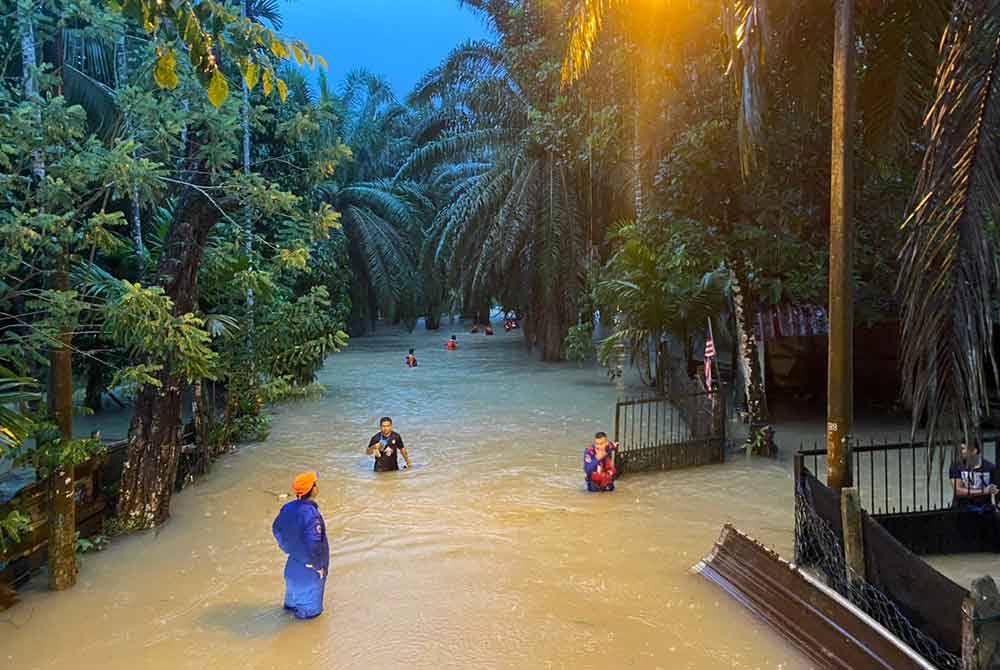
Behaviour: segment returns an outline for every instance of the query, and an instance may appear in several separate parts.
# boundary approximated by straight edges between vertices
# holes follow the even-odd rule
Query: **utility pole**
[[[827,433],[828,485],[836,491],[853,484],[850,443],[853,419],[853,258],[854,232],[852,202],[853,172],[852,160],[855,108],[855,65],[854,0],[838,0],[836,4],[833,74],[829,290],[828,385]]]

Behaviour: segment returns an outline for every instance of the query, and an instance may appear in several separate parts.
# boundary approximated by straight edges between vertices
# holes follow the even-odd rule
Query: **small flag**
[[[714,343],[711,337],[709,337],[706,342],[704,356],[704,372],[707,390],[711,390],[712,386],[712,360],[716,355]]]

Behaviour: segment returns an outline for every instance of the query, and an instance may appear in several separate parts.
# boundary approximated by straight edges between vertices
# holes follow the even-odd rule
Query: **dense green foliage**
[[[261,400],[274,401],[311,390],[324,358],[346,346],[350,272],[339,213],[329,206],[323,188],[352,153],[340,139],[343,122],[333,101],[315,96],[298,72],[267,61],[262,88],[250,93],[251,170],[240,170],[240,104],[217,96],[218,78],[249,77],[245,61],[224,61],[210,68],[175,61],[164,73],[165,43],[200,39],[147,12],[135,23],[139,3],[126,3],[124,17],[100,2],[19,2],[17,12],[0,17],[1,51],[23,57],[4,61],[0,97],[0,360],[14,390],[35,377],[54,385],[47,352],[69,345],[77,372],[84,377],[88,406],[100,410],[102,392],[128,392],[136,396],[217,381],[225,390],[225,412],[217,414],[201,406],[215,443],[204,448],[220,450],[266,420],[257,420]],[[96,445],[87,440],[62,441],[48,426],[46,408],[20,396],[21,413],[1,417],[18,462],[34,464],[43,478],[52,463],[72,464],[86,458]],[[274,35],[256,22],[275,18],[265,3],[252,3],[248,15],[255,41]],[[210,22],[216,37],[247,27],[230,9]],[[272,56],[312,59],[297,44],[271,41]],[[180,11],[221,11],[222,4],[184,3]],[[243,44],[237,34],[233,48],[256,53],[261,44]],[[170,397],[179,418],[181,395]],[[272,82],[281,95],[269,96]]]

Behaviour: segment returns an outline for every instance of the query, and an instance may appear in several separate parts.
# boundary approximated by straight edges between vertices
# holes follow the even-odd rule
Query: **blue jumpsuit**
[[[601,460],[597,459],[596,449],[593,445],[584,450],[584,466],[585,478],[588,490],[592,492],[609,491],[614,491],[614,478],[617,474],[614,465],[614,453],[617,448],[616,444],[610,444],[607,449],[605,458]],[[601,480],[603,476],[596,473],[599,465],[604,473],[603,478],[607,481],[600,484],[596,480]]]
[[[329,547],[324,521],[314,501],[298,499],[285,504],[274,521],[272,529],[279,546],[288,556],[284,572],[286,587],[284,607],[292,611],[297,618],[304,619],[314,618],[322,613],[324,591],[329,565]],[[323,578],[318,573],[319,569],[323,570]]]

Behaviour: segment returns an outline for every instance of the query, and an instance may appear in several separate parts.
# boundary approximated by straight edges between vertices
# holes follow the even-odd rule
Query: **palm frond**
[[[28,437],[33,424],[31,419],[12,407],[24,402],[34,402],[40,397],[37,391],[38,384],[35,380],[17,375],[8,368],[0,366],[0,455],[7,448],[15,447]]]
[[[933,449],[940,432],[966,439],[976,438],[987,397],[987,367],[997,376],[992,352],[993,318],[990,302],[998,277],[993,245],[986,229],[995,224],[1000,192],[1000,3],[996,0],[959,0],[940,44],[941,60],[937,71],[933,101],[924,121],[930,137],[908,216],[902,227],[905,235],[898,286],[902,307],[902,361],[903,395],[913,409],[914,433],[922,416],[926,415],[927,442]]]
[[[916,5],[896,0],[887,11],[866,18],[864,39],[867,62],[863,71],[859,94],[859,107],[863,123],[865,142],[872,154],[881,159],[894,159],[913,151],[913,139],[929,102],[928,95],[932,90],[938,57],[936,46],[948,21],[948,0],[937,0]]]
[[[615,4],[619,4],[623,0],[575,0],[573,7],[569,40],[562,66],[562,79],[565,84],[571,84],[578,80],[589,70],[593,49],[608,11]]]
[[[239,323],[237,319],[229,315],[218,313],[205,314],[202,318],[204,325],[204,329],[214,338],[226,336],[230,336],[240,330]]]
[[[482,148],[511,139],[511,130],[501,128],[482,128],[464,132],[448,134],[415,150],[400,167],[395,176],[397,180],[410,177],[421,172],[427,172],[444,160],[462,160],[473,154],[482,153]]]
[[[739,104],[738,130],[741,165],[744,175],[749,175],[756,165],[762,130],[764,105],[763,68],[770,34],[767,0],[733,0],[731,4],[726,1],[723,16],[724,33],[729,46],[730,58],[727,71],[733,82]]]
[[[94,298],[101,298],[110,302],[115,300],[124,294],[124,288],[120,279],[95,263],[77,263],[71,268],[70,277],[72,286],[78,290],[82,295]]]
[[[338,194],[339,201],[370,209],[382,219],[393,223],[402,229],[419,225],[419,220],[407,202],[399,197],[389,189],[389,184],[385,182],[365,182],[346,187],[340,190]]]
[[[502,49],[490,42],[473,40],[461,44],[454,48],[440,65],[427,72],[417,83],[407,98],[407,104],[414,106],[426,105],[437,99],[448,97],[456,87],[464,87],[485,79],[501,76],[505,69],[506,57]]]
[[[281,31],[283,24],[283,18],[281,15],[280,4],[279,0],[248,0],[247,5],[247,17],[258,23],[268,22],[275,31]]]

